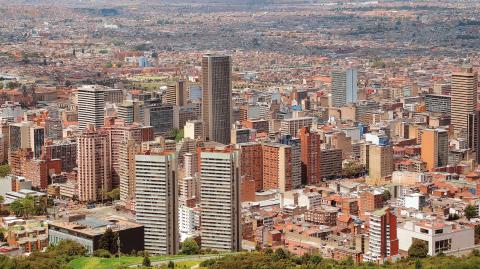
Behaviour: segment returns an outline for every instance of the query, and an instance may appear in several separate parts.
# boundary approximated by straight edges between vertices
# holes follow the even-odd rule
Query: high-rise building
[[[165,135],[169,133],[174,127],[174,106],[169,104],[164,104],[154,103],[145,107],[145,125],[152,126],[156,135]]]
[[[231,73],[232,69],[230,56],[223,56],[205,55],[202,60],[202,83],[203,87],[202,110],[202,115],[205,131],[204,133],[206,141],[215,141],[224,144],[230,144],[230,129],[232,122],[232,90]]]
[[[30,129],[30,147],[33,152],[34,156],[36,159],[40,158],[40,157],[42,153],[42,147],[44,146],[45,136],[45,129],[44,127],[36,126],[32,126]]]
[[[144,104],[142,101],[134,100],[125,100],[118,106],[117,113],[118,117],[122,119],[127,123],[133,123],[135,122],[140,124],[144,124]]]
[[[253,181],[254,185],[254,192],[262,191],[263,187],[263,155],[262,144],[257,142],[240,143],[241,153],[241,174],[244,181]],[[244,190],[242,188],[242,193]]]
[[[322,180],[325,179],[335,178],[341,175],[342,169],[342,149],[322,149],[320,152],[320,176]]]
[[[170,85],[167,87],[166,98],[166,103],[178,106],[185,106],[187,103],[188,98],[186,90],[187,88],[186,81],[184,80],[178,80],[174,85]]]
[[[262,144],[263,156],[263,189],[266,190],[274,189],[278,189],[282,192],[288,191],[293,189],[292,176],[292,148],[288,145],[274,143]]]
[[[351,69],[344,70],[334,70],[332,73],[332,107],[342,107],[349,103],[356,103],[357,99],[357,69]]]
[[[321,143],[319,134],[312,132],[307,128],[304,128],[299,131],[299,136],[301,143],[301,152],[302,182],[309,185],[313,185],[321,183],[320,168],[320,143]]]
[[[139,152],[140,146],[137,141],[137,140],[131,137],[124,137],[120,143],[120,148],[118,164],[119,168],[120,194],[120,201],[126,201],[134,198],[135,192],[135,155]]]
[[[457,136],[463,138],[468,139],[471,148],[475,148],[477,143],[477,137],[478,137],[476,128],[471,126],[468,122],[476,123],[475,114],[477,103],[478,74],[473,69],[471,66],[464,66],[461,70],[452,73],[451,82],[451,123]],[[473,118],[473,121],[468,119]]]
[[[144,226],[144,232],[145,250],[154,254],[176,254],[179,249],[178,210],[177,164],[176,157],[174,153],[165,152],[160,154],[144,155],[135,155],[136,187],[136,221]]]
[[[198,120],[193,120],[195,121],[187,121],[184,128],[184,137],[192,139],[198,139],[203,142],[204,135],[204,131],[203,122]]]
[[[391,145],[369,145],[369,179],[376,182],[384,179],[392,175],[394,166],[393,161],[393,149]]]
[[[301,142],[299,138],[293,137],[289,135],[285,135],[287,136],[283,136],[279,139],[281,144],[289,145],[291,149],[291,161],[292,187],[293,189],[301,187],[302,183],[302,173],[301,150]]]
[[[426,129],[422,131],[421,152],[421,159],[426,163],[426,167],[428,171],[432,171],[438,167],[445,167],[448,163],[448,157],[449,147],[448,132],[443,129]]]
[[[387,207],[382,209],[375,211],[370,215],[369,226],[369,245],[368,252],[364,256],[364,261],[369,261],[377,263],[382,263],[388,260],[395,260],[398,255],[399,243],[397,236],[397,220],[395,215],[389,210],[391,209]]]
[[[435,113],[439,113],[450,114],[451,112],[451,96],[447,95],[427,94],[425,98],[426,111]]]
[[[77,152],[78,174],[78,197],[80,201],[97,201],[103,199],[104,193],[111,190],[111,146],[108,133],[101,130],[96,130],[93,125],[88,125],[83,134],[77,137]]]
[[[283,135],[290,135],[293,137],[297,136],[299,130],[306,127],[310,128],[313,122],[313,117],[296,117],[292,118],[286,119],[281,120],[280,125],[280,133]]]
[[[78,89],[78,114],[79,130],[83,131],[89,123],[94,125],[97,128],[103,127],[104,121],[105,95],[105,90],[99,86],[95,85],[86,85]]]
[[[112,175],[112,188],[116,188],[120,186],[120,172],[121,168],[120,164],[121,146],[122,142],[128,138],[134,139],[139,145],[143,141],[142,136],[142,127],[138,124],[127,124],[122,120],[118,119],[118,120],[109,119],[106,123],[103,129],[107,131],[111,145],[111,153]]]
[[[240,151],[227,148],[225,149],[212,149],[202,148],[200,154],[201,174],[201,233],[202,247],[223,251],[237,251],[241,249],[241,234],[240,219],[241,215],[240,200]]]

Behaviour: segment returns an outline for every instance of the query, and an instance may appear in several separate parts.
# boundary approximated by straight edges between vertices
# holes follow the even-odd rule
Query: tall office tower
[[[127,123],[134,123],[144,124],[144,104],[142,101],[134,100],[125,100],[118,106],[117,113],[118,117],[122,119]]]
[[[174,109],[173,105],[165,104],[154,103],[145,107],[145,125],[153,127],[155,135],[165,135],[169,133],[174,127]]]
[[[206,141],[215,141],[224,144],[230,144],[230,129],[232,122],[232,92],[231,71],[232,69],[230,56],[224,56],[204,55],[202,61],[202,83],[203,87],[202,110],[202,116],[204,124],[204,137]]]
[[[342,107],[349,103],[355,103],[357,100],[357,69],[348,69],[346,70],[336,70],[332,71],[332,107]]]
[[[196,171],[195,166],[196,168],[195,161],[195,157],[193,153],[185,153],[184,156],[184,162],[183,166],[185,171],[185,175],[186,177],[190,177],[194,176]]]
[[[292,189],[301,187],[302,183],[302,164],[301,157],[302,159],[301,152],[301,142],[299,138],[296,138],[289,135],[280,137],[280,143],[282,144],[289,145],[291,149],[291,175]]]
[[[472,67],[463,67],[460,71],[452,73],[451,84],[451,122],[456,132],[466,139],[468,130],[468,115],[469,115],[475,112],[477,104],[477,92],[478,76],[476,72],[474,72]]]
[[[372,181],[377,182],[382,180],[389,176],[393,173],[393,150],[392,146],[388,145],[369,145],[369,179]]]
[[[342,149],[322,149],[320,152],[320,176],[322,180],[325,179],[337,178],[341,174],[342,170]]]
[[[210,149],[202,148],[200,154],[201,174],[201,227],[202,247],[209,248],[221,251],[237,251],[241,249],[241,232],[240,221],[241,215],[239,187],[240,189],[240,151],[227,148],[225,149]]]
[[[263,155],[263,189],[266,190],[274,189],[278,189],[282,192],[288,191],[293,189],[292,176],[292,148],[288,145],[272,143],[262,145]]]
[[[9,127],[9,148],[10,152],[13,152],[19,149],[24,149],[31,148],[30,143],[31,143],[30,136],[31,134],[30,129],[32,125],[32,122],[25,121],[23,122],[10,124]]]
[[[142,127],[138,124],[126,124],[123,120],[119,119],[115,120],[116,119],[109,118],[105,123],[104,130],[108,133],[111,146],[112,182],[112,188],[116,188],[120,186],[120,171],[121,167],[120,164],[121,144],[125,139],[130,138],[134,139],[139,145],[143,141],[142,136]]]
[[[63,127],[62,122],[60,118],[60,113],[57,107],[49,107],[48,110],[48,114],[45,120],[45,137],[49,139],[56,140],[61,140],[63,136]]]
[[[395,215],[390,210],[388,207],[373,212],[370,216],[369,225],[369,247],[368,251],[364,256],[364,261],[369,261],[377,263],[382,263],[388,260],[395,260],[396,256],[398,256],[399,248],[399,244],[397,236],[397,220]]]
[[[320,135],[314,132],[310,132],[309,128],[302,128],[299,132],[299,136],[301,143],[301,151],[302,173],[302,181],[304,184],[311,185],[319,184],[321,182],[320,171],[320,146],[321,142],[320,139]]]
[[[186,106],[188,97],[186,92],[187,84],[185,80],[179,80],[174,84],[176,85],[170,85],[167,87],[166,98],[166,103],[178,106]]]
[[[187,121],[184,127],[184,137],[186,137],[192,139],[198,139],[203,142],[204,134],[204,126],[202,121],[196,120],[192,120],[194,121]]]
[[[101,130],[96,130],[93,125],[87,125],[87,129],[77,138],[78,187],[78,195],[80,201],[97,201],[103,199],[104,193],[111,190],[111,146],[108,133]]]
[[[164,152],[151,155],[135,155],[136,187],[136,221],[144,226],[144,230],[145,250],[154,254],[176,254],[179,249],[178,212],[177,163],[175,153]]]
[[[78,116],[79,130],[83,131],[86,127],[88,123],[93,124],[97,128],[103,127],[104,121],[105,95],[105,90],[97,85],[89,85],[78,88]]]
[[[36,159],[40,158],[40,157],[42,153],[42,147],[44,146],[45,136],[45,129],[44,127],[36,126],[32,126],[30,129],[30,147],[33,152],[34,156]]]
[[[140,146],[134,138],[130,137],[126,137],[121,141],[120,146],[118,165],[119,167],[120,194],[120,201],[126,201],[134,198],[135,192],[135,155],[140,151]]]
[[[422,134],[421,149],[421,157],[422,161],[426,162],[426,167],[428,171],[432,171],[438,167],[445,167],[448,163],[448,155],[449,147],[448,132],[443,129],[425,129]]]

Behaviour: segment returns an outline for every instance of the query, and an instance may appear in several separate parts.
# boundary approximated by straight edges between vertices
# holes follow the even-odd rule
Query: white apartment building
[[[201,162],[201,225],[202,247],[214,249],[221,251],[237,251],[241,249],[241,240],[240,217],[241,212],[239,187],[240,189],[240,152],[236,150],[224,149],[226,150],[214,149],[207,149],[200,154]]]
[[[428,255],[435,255],[441,252],[446,253],[453,251],[471,248],[475,245],[474,238],[474,229],[451,222],[445,222],[442,220],[424,220],[417,222],[409,221],[400,226],[397,227],[397,233],[399,241],[399,250],[409,251],[408,250],[414,240],[421,240],[427,243],[428,247]]]
[[[136,221],[140,224],[144,225],[145,250],[154,254],[177,254],[179,247],[178,216],[178,192],[176,175],[177,167],[177,162],[175,154],[171,153],[164,153],[153,155],[135,155],[136,199]]]

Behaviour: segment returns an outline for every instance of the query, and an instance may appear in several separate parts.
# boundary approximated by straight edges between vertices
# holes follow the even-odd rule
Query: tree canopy
[[[413,241],[411,245],[408,250],[408,254],[410,257],[419,258],[425,258],[428,254],[428,246],[426,242],[419,240],[413,240]]]
[[[467,205],[464,211],[465,217],[469,220],[478,216],[478,212],[476,207],[470,204],[468,205]]]

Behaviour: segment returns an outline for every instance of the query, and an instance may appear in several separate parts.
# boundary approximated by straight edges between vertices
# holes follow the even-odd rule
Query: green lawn
[[[110,258],[88,257],[80,257],[73,260],[68,264],[75,269],[113,269],[120,265],[126,265],[141,264],[143,260],[143,257],[122,256],[119,258]],[[176,259],[181,258],[186,256],[182,255],[171,256],[165,255],[163,256],[151,256],[150,259],[152,262],[156,261],[160,261],[168,259]]]

